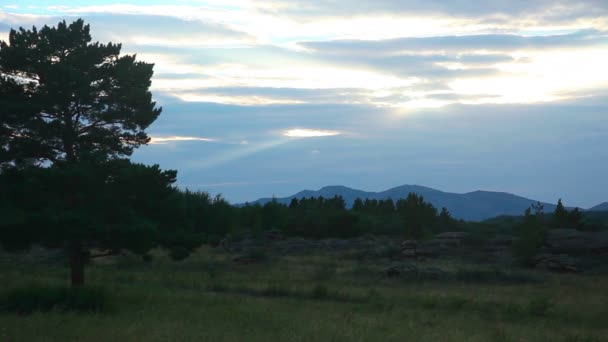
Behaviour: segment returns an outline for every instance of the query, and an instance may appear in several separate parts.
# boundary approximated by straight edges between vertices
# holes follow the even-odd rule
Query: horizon
[[[123,43],[122,54],[137,54],[139,60],[155,63],[151,92],[164,113],[148,128],[152,143],[135,151],[132,160],[178,170],[178,186],[222,195],[233,204],[271,197],[287,197],[305,189],[317,189],[335,184],[377,193],[404,184],[415,184],[446,192],[498,191],[554,204],[560,197],[567,206],[586,208],[608,201],[608,115],[608,2],[599,0],[567,1],[495,1],[472,6],[459,2],[405,0],[366,2],[278,0],[262,1],[232,0],[228,1],[104,0],[92,2],[80,0],[20,0],[0,5],[0,40],[7,40],[10,28],[50,25],[82,18],[90,25],[93,41]]]
[[[588,207],[583,207],[571,205],[564,198],[559,198],[553,201],[547,201],[531,198],[514,193],[499,191],[486,190],[480,189],[462,192],[452,192],[416,184],[403,184],[401,185],[395,186],[388,188],[375,190],[361,189],[343,185],[328,185],[315,189],[302,189],[297,192],[282,196],[276,196],[276,195],[257,198],[253,200],[240,202],[236,203],[232,202],[230,203],[234,205],[241,205],[249,203],[254,203],[260,200],[267,200],[272,198],[283,199],[291,197],[299,198],[296,195],[302,192],[317,192],[329,188],[345,188],[351,190],[360,191],[370,193],[380,193],[403,187],[420,187],[429,190],[437,191],[442,193],[462,195],[478,192],[485,192],[510,195],[514,195],[514,196],[547,204],[556,205],[560,199],[565,204],[566,208],[578,208],[583,210],[587,210],[602,204],[608,203],[608,201],[600,202]],[[393,200],[397,200],[399,198],[392,198]]]

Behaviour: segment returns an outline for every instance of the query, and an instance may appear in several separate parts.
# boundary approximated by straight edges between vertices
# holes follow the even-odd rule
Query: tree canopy
[[[144,130],[160,115],[161,108],[157,108],[149,89],[153,72],[153,64],[137,61],[134,55],[120,55],[121,44],[92,42],[89,27],[80,19],[70,24],[63,21],[54,27],[11,30],[8,42],[0,41],[0,151],[0,163],[18,164],[28,160],[54,164],[74,163],[84,158],[108,159],[129,156],[135,148],[148,142],[149,138]]]
[[[136,60],[135,55],[120,55],[121,44],[91,42],[89,26],[79,19],[68,25],[64,20],[54,27],[11,30],[8,42],[0,41],[0,166],[4,167],[0,175],[0,185],[3,190],[0,196],[0,240],[5,248],[24,248],[33,243],[65,249],[70,259],[73,286],[84,284],[84,267],[93,250],[105,255],[125,249],[142,254],[155,246],[169,247],[176,258],[182,258],[201,241],[188,222],[173,220],[184,209],[176,199],[178,192],[174,185],[177,171],[163,171],[157,166],[134,165],[127,159],[136,147],[150,142],[145,130],[162,112],[156,105],[149,90],[154,65]]]

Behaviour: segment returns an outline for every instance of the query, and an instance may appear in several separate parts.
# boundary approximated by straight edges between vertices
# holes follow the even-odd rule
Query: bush
[[[170,256],[173,260],[180,261],[181,261],[187,258],[190,254],[190,250],[184,247],[178,246],[180,247],[175,247],[170,250]]]
[[[266,251],[262,248],[256,247],[258,248],[252,248],[246,251],[245,256],[249,259],[256,262],[260,262],[268,260],[268,255]]]
[[[204,270],[207,275],[209,279],[216,279],[218,276],[220,272],[221,266],[220,264],[214,261],[207,261],[204,265]]]
[[[82,288],[54,287],[39,287],[37,286],[13,290],[0,296],[0,311],[11,312],[22,314],[29,314],[33,312],[54,310],[65,311],[88,312],[102,312],[106,306],[107,294],[103,289],[86,287]]]
[[[377,254],[379,258],[397,259],[400,255],[401,257],[401,249],[399,246],[395,245],[389,245],[381,247],[377,250]]]
[[[312,289],[311,297],[314,299],[325,299],[329,297],[330,293],[329,294],[329,290],[325,285],[319,284]]]

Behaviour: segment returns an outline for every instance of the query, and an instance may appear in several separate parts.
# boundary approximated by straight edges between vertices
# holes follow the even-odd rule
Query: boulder
[[[608,254],[608,231],[598,232],[584,232],[574,229],[554,229],[547,232],[546,238],[544,246],[544,250],[552,254],[562,254],[564,253],[572,255],[583,254],[604,255]]]
[[[566,253],[579,253],[587,251],[589,249],[588,242],[590,242],[590,233],[586,233],[573,229],[552,229],[547,232],[545,243],[545,248],[553,254]]]
[[[283,235],[281,231],[280,230],[272,229],[274,230],[269,230],[264,232],[264,238],[267,240],[281,240],[283,239]]]
[[[442,241],[435,239],[429,241],[421,242],[414,240],[407,240],[403,241],[400,245],[401,251],[401,255],[405,257],[410,257],[435,256],[439,255],[442,247]]]
[[[604,232],[591,233],[591,237],[589,242],[588,247],[591,253],[598,255],[608,255],[608,231],[602,231]]]
[[[414,240],[406,240],[401,243],[401,249],[415,249],[418,245],[419,244],[418,241]]]
[[[580,272],[580,270],[575,259],[566,254],[551,254],[546,253],[537,255],[533,258],[533,262],[537,268],[547,269],[547,270],[559,272]]]
[[[382,274],[388,277],[399,277],[407,275],[413,276],[418,274],[418,269],[416,266],[407,264],[405,265],[393,265],[386,268],[382,270]]]
[[[450,247],[457,247],[461,245],[464,239],[468,237],[471,234],[464,232],[444,232],[436,235],[434,240],[438,241],[440,245],[445,248]]]

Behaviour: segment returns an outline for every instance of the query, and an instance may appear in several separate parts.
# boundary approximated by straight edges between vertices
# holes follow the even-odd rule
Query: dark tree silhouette
[[[168,212],[179,212],[167,202],[174,191],[175,171],[162,171],[157,167],[130,164],[125,158],[141,145],[150,142],[145,130],[160,114],[149,90],[153,69],[153,64],[136,61],[134,55],[120,55],[121,44],[91,42],[89,27],[80,19],[70,24],[63,21],[54,27],[11,30],[8,42],[0,41],[0,164],[5,170],[1,173],[4,189],[9,189],[1,200],[6,211],[12,213],[8,219],[0,221],[0,239],[10,247],[25,246],[32,242],[64,247],[70,258],[73,285],[84,284],[84,268],[91,248],[101,249],[102,254],[110,254],[124,248],[143,253],[158,242],[182,251],[194,247],[185,241],[188,234],[181,229],[168,230]],[[186,254],[175,251],[174,255],[182,257]]]
[[[582,214],[578,208],[568,211],[563,204],[561,199],[559,199],[555,210],[553,214],[553,220],[552,224],[554,228],[581,228],[582,224]]]
[[[136,56],[128,55],[120,56],[121,44],[92,43],[88,26],[80,19],[68,25],[64,20],[55,27],[10,30],[9,42],[0,41],[0,126],[2,137],[3,160],[18,163],[26,159],[34,159],[44,162],[60,165],[75,163],[85,158],[111,158],[129,156],[136,147],[148,142],[149,138],[144,131],[160,114],[161,108],[156,108],[149,90],[154,65],[134,60]]]

